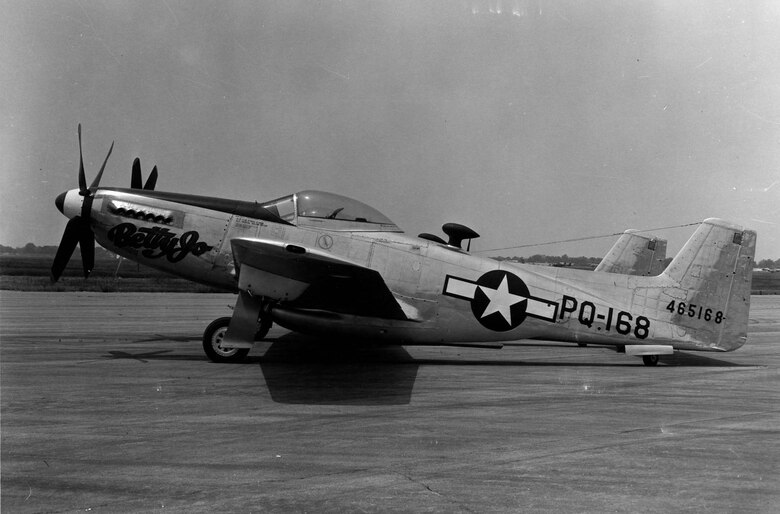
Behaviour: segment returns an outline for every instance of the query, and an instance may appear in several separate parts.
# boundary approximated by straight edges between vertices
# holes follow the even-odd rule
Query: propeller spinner
[[[113,142],[97,175],[88,189],[86,185],[81,138],[81,126],[79,123],[78,128],[79,154],[80,161],[78,178],[79,186],[78,190],[71,190],[60,194],[55,200],[56,208],[70,219],[67,224],[51,268],[51,279],[53,283],[59,280],[78,243],[81,251],[84,276],[88,277],[94,267],[95,243],[95,238],[90,224],[92,203],[94,198],[94,193],[98,187],[108,159],[113,149]]]

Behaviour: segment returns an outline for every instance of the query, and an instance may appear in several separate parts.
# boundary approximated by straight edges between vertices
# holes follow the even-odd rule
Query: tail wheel
[[[231,317],[222,317],[213,321],[206,329],[203,336],[203,348],[206,354],[212,362],[227,363],[242,362],[249,353],[249,348],[241,348],[223,347],[222,343],[230,321]]]
[[[641,358],[643,358],[644,365],[649,366],[655,366],[658,364],[659,360],[659,355],[645,355]]]

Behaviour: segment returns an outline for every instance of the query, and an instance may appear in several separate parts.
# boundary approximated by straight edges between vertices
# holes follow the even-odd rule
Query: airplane
[[[274,323],[296,332],[390,344],[473,345],[522,340],[540,340],[606,346],[628,355],[642,357],[645,366],[657,366],[660,356],[683,351],[729,352],[746,344],[756,232],[718,218],[706,218],[664,271],[653,277],[507,263],[470,253],[462,244],[479,236],[474,230],[455,222],[443,225],[447,240],[429,233],[413,238],[377,210],[361,202],[334,193],[307,190],[261,203],[156,191],[156,177],[141,185],[140,166],[134,164],[131,188],[101,187],[100,182],[111,149],[91,186],[86,185],[79,124],[79,187],[59,194],[54,205],[69,219],[52,266],[52,280],[58,280],[78,244],[86,278],[94,266],[94,241],[120,256],[201,283],[238,293],[232,316],[217,319],[204,330],[203,347],[207,356],[214,362],[241,362]]]
[[[621,236],[594,270],[598,272],[616,273],[645,276],[658,276],[663,270],[663,264],[666,257],[667,241],[652,235],[641,234],[638,230],[628,229]]]

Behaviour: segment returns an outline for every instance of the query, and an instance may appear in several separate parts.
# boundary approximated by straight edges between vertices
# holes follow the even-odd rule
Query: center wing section
[[[239,278],[239,289],[248,293],[278,301],[297,308],[321,310],[353,315],[402,320],[407,319],[398,303],[378,272],[343,258],[321,250],[269,239],[251,238],[237,238],[230,241]]]

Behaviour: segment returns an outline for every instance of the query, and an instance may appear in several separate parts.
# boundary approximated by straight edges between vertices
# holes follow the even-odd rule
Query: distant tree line
[[[529,257],[504,257],[506,256],[492,257],[498,261],[508,261],[522,263],[545,264],[552,265],[579,267],[595,267],[603,259],[600,257],[571,257],[566,254],[559,256],[552,256],[536,254]],[[755,267],[759,268],[780,269],[780,259],[775,260],[769,259],[762,259],[756,263]],[[666,266],[672,261],[673,257],[667,257],[663,265]]]
[[[756,267],[761,268],[770,268],[775,269],[780,268],[780,259],[774,260],[768,259],[764,259],[757,262]]]
[[[9,255],[29,255],[49,256],[53,257],[56,253],[58,247],[53,245],[37,246],[32,243],[28,243],[24,247],[16,248],[4,245],[0,245],[0,254]],[[107,256],[114,254],[98,246],[96,248],[96,258]],[[75,251],[79,251],[78,246]]]
[[[502,261],[509,261],[521,263],[530,263],[554,265],[581,267],[595,267],[601,260],[601,258],[580,256],[578,257],[571,257],[566,254],[559,256],[553,256],[538,254],[527,257],[520,257],[516,256],[510,257],[494,257],[495,260]]]
[[[601,260],[601,257],[588,257],[582,256],[576,257],[572,257],[565,254],[558,256],[536,254],[529,257],[520,257],[516,256],[508,257],[504,256],[492,257],[498,261],[509,261],[521,263],[532,263],[565,266],[580,267],[596,267]],[[28,243],[24,247],[18,248],[2,245],[0,245],[0,254],[27,255],[39,255],[54,256],[57,250],[57,246],[50,245],[44,246],[37,246],[32,243]],[[775,260],[769,259],[762,259],[755,264],[757,268],[780,269],[780,258]],[[109,256],[113,254],[104,249],[97,247],[96,252],[98,256]],[[668,257],[665,264],[671,262],[672,258]]]
[[[28,244],[20,248],[16,248],[0,245],[0,253],[5,254],[35,254],[46,255],[50,253],[55,254],[57,247],[55,246],[45,246],[39,247],[29,242]]]

